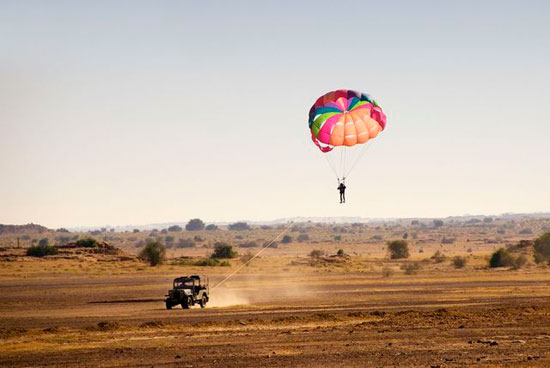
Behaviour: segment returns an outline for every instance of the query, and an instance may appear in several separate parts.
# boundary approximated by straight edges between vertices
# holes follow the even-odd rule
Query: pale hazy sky
[[[352,216],[375,217],[440,216],[465,214],[550,211],[550,87],[550,2],[546,1],[142,1],[1,1],[0,9],[0,223],[39,223],[50,227],[106,224],[117,225],[187,220],[192,217],[221,221],[270,219],[294,216]],[[339,206],[334,175],[308,136],[307,119],[308,108],[319,95],[337,88],[355,89],[372,94],[388,114],[388,125],[348,180],[348,205]]]

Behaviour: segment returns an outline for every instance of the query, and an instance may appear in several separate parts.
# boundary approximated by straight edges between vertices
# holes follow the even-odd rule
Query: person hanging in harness
[[[339,190],[340,196],[340,204],[345,203],[345,193],[346,187],[344,183],[344,181],[341,181],[337,189]]]

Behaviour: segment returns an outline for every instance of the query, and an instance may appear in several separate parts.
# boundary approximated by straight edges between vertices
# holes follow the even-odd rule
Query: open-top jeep
[[[165,301],[167,310],[179,304],[186,310],[197,303],[203,308],[205,307],[209,299],[209,288],[208,277],[195,275],[176,278],[173,282],[173,286],[172,290],[169,290],[167,297]]]

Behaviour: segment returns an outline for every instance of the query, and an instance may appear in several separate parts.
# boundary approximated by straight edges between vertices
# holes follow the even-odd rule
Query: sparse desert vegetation
[[[337,355],[348,351],[351,361],[363,362],[375,356],[379,365],[395,364],[395,357],[384,354],[395,345],[407,353],[402,365],[407,365],[411,358],[425,366],[454,363],[465,367],[485,361],[546,366],[550,361],[546,336],[550,323],[546,318],[550,276],[547,248],[550,219],[503,219],[493,216],[492,221],[450,220],[409,220],[368,224],[295,224],[289,234],[292,240],[267,247],[283,229],[277,225],[227,225],[186,231],[185,226],[117,231],[106,228],[86,232],[54,231],[36,225],[19,227],[0,226],[0,279],[3,285],[12,285],[1,295],[0,314],[1,327],[0,364],[8,366],[39,366],[46,353],[37,347],[47,343],[47,360],[66,365],[85,357],[91,365],[121,365],[153,361],[177,365],[184,356],[193,356],[186,365],[255,365],[260,358],[279,366],[302,364],[305,350],[328,365],[337,364]],[[214,291],[208,308],[165,311],[162,300],[174,277],[189,274],[207,274],[213,286],[244,264],[248,265]],[[444,333],[446,337],[438,340],[438,353],[427,353],[427,347],[433,346],[433,336]],[[211,349],[204,359],[198,352],[204,348]],[[37,287],[51,290],[44,294],[33,292]],[[300,348],[294,348],[294,338],[300,341]],[[519,233],[528,227],[534,234]],[[333,298],[336,284],[339,298]],[[499,318],[486,318],[494,313]],[[497,348],[506,348],[506,355]],[[261,256],[252,259],[261,250]]]

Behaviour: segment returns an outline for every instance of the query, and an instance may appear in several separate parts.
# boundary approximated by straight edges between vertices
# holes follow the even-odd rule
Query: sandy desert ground
[[[457,234],[457,242],[442,246],[439,241],[421,243],[422,253],[417,242],[435,230],[419,230],[416,242],[411,242],[412,256],[422,267],[414,274],[406,274],[401,266],[411,260],[392,260],[385,258],[383,241],[366,244],[361,241],[289,243],[267,251],[220,287],[211,290],[211,301],[206,308],[165,310],[163,299],[174,277],[187,274],[208,274],[213,286],[243,263],[238,259],[231,260],[231,267],[208,267],[182,266],[170,261],[159,267],[150,267],[135,258],[124,261],[85,255],[36,259],[14,255],[21,251],[5,248],[0,268],[0,365],[14,367],[45,366],[182,366],[186,367],[335,366],[355,367],[372,366],[442,367],[465,366],[550,366],[550,272],[548,267],[529,263],[520,270],[486,268],[487,257],[498,244],[466,242],[477,249],[466,252],[463,237],[477,237],[476,231],[491,232],[490,228],[481,229],[438,229]],[[465,269],[454,269],[449,258],[439,263],[429,257],[440,248],[448,255],[463,254],[469,259]],[[312,259],[306,255],[313,249],[323,249],[328,253],[341,247],[350,255],[336,260]],[[177,250],[197,256],[209,251],[207,247]],[[501,243],[517,241],[518,234],[511,231]],[[384,234],[385,239],[391,236],[392,228]],[[382,270],[391,270],[388,277]],[[252,232],[243,237],[258,235]]]

